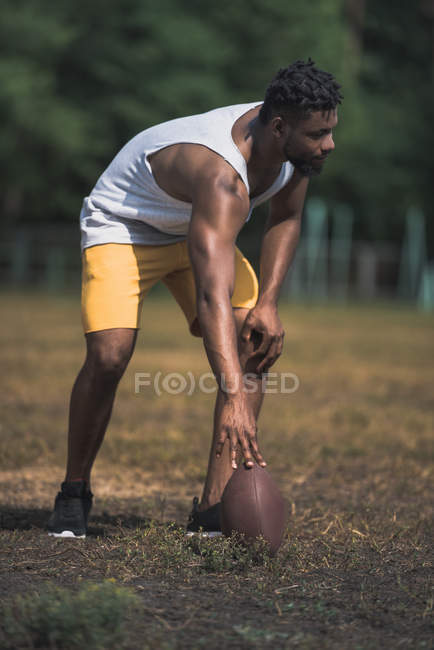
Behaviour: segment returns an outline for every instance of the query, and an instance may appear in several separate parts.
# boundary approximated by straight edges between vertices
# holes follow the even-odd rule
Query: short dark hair
[[[309,58],[307,62],[297,60],[286,68],[281,68],[267,88],[264,102],[260,110],[259,117],[262,123],[266,124],[275,115],[280,113],[289,114],[298,119],[306,119],[312,112],[334,110],[343,98],[339,91],[340,86],[331,73],[316,69],[314,62]]]

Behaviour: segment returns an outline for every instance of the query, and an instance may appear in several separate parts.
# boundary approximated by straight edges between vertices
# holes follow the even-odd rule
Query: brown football
[[[247,540],[252,540],[261,535],[269,543],[271,552],[275,553],[281,545],[286,523],[286,508],[285,503],[275,483],[267,471],[256,464],[252,468],[248,468],[241,464],[229,480],[223,492],[221,503],[221,522],[223,535],[229,536],[235,531],[244,535]]]

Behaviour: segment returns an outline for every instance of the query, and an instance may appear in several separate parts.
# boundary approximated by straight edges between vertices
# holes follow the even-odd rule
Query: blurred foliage
[[[336,134],[338,148],[322,176],[312,182],[312,192],[323,195],[330,203],[348,201],[356,208],[356,236],[401,240],[405,208],[416,203],[430,213],[430,182],[433,176],[432,83],[434,73],[432,54],[433,2],[397,4],[391,12],[387,0],[337,0],[291,1],[242,0],[208,3],[201,0],[159,0],[86,1],[3,0],[0,30],[0,113],[2,128],[1,160],[3,185],[0,197],[4,222],[10,225],[25,221],[76,221],[81,202],[118,149],[132,136],[151,125],[178,116],[196,113],[226,104],[259,100],[276,70],[298,58],[312,57],[319,67],[332,71],[342,84],[345,97]],[[260,224],[259,219],[250,229],[255,238]]]
[[[1,605],[0,641],[2,648],[13,650],[24,648],[47,648],[58,650],[72,650],[76,649],[99,650],[118,649],[124,646],[124,642],[127,635],[127,617],[129,610],[138,609],[139,600],[133,591],[123,586],[118,586],[113,578],[99,584],[84,581],[76,592],[50,585],[43,587],[40,592],[28,593],[11,601]]]

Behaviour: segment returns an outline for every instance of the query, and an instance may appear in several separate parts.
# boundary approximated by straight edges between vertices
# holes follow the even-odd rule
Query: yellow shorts
[[[143,300],[150,288],[160,280],[168,287],[186,316],[191,333],[196,336],[200,336],[200,329],[197,321],[195,281],[189,258],[186,240],[172,244],[159,246],[136,245],[111,243],[93,246],[85,249],[82,256],[83,269],[82,276],[82,320],[85,333],[114,328],[139,328]],[[233,307],[251,308],[255,306],[258,294],[258,282],[254,271],[250,264],[236,247],[235,262],[236,280],[231,303]]]

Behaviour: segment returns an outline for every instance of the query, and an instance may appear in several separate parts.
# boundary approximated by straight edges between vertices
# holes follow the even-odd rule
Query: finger
[[[254,354],[254,346],[250,335],[246,337],[240,335],[238,346],[240,361],[245,364],[250,357]],[[254,330],[250,330],[251,333]]]
[[[255,350],[255,356],[258,355],[266,355],[273,341],[273,339],[271,336],[264,332],[262,337],[262,341],[260,346]]]
[[[258,365],[256,370],[258,374],[271,367],[277,358],[278,356],[278,341],[272,343],[266,355]]]
[[[279,339],[274,342],[269,351],[270,363],[269,361],[268,367],[271,367],[276,362],[280,355],[279,349],[280,347],[280,339]]]
[[[248,467],[253,467],[254,463],[254,459],[253,458],[250,450],[250,446],[245,436],[243,436],[240,441],[242,451],[244,459],[245,465]]]
[[[246,320],[243,325],[241,329],[240,335],[239,335],[241,340],[245,343],[246,343],[250,340],[251,334],[253,327],[251,324],[250,326],[247,320]]]
[[[233,469],[237,469],[237,464],[236,460],[237,456],[238,442],[237,437],[233,433],[230,438],[230,445],[231,465]]]
[[[219,437],[216,444],[215,451],[217,458],[220,458],[223,450],[223,448],[227,438],[227,434],[223,431],[219,436]]]
[[[258,444],[256,438],[253,438],[250,443],[252,448],[254,457],[256,461],[260,466],[265,467],[267,464],[259,450]]]

